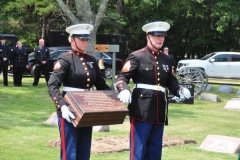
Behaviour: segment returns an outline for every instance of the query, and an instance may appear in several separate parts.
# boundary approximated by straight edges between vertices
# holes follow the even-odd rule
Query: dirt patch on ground
[[[115,152],[128,151],[129,149],[129,137],[127,136],[109,136],[107,137],[98,138],[94,138],[92,139],[92,143],[91,152],[94,153],[104,153]],[[163,147],[179,146],[182,145],[192,143],[197,144],[197,142],[195,140],[191,139],[187,139],[180,137],[172,137],[168,135],[164,135],[163,140]],[[58,139],[56,140],[50,140],[47,144],[47,146],[52,147],[59,148],[60,142],[60,140]]]

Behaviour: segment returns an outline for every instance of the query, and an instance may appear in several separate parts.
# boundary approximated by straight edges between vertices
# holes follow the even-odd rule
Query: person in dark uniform
[[[163,52],[170,57],[172,64],[173,66],[174,64],[174,59],[173,55],[169,53],[169,48],[168,47],[164,47],[164,48]]]
[[[23,46],[22,48],[22,42],[18,40],[17,45],[15,48],[11,49],[11,53],[10,64],[11,68],[13,68],[13,76],[14,86],[22,86],[22,80],[23,74],[26,68],[28,68],[28,55],[26,50]]]
[[[43,73],[45,77],[46,83],[48,83],[49,77],[49,62],[48,64],[50,57],[50,53],[48,48],[44,46],[44,39],[40,39],[39,41],[39,45],[38,47],[34,49],[34,55],[36,62],[36,67],[34,73],[34,81],[32,85],[35,86],[37,86],[39,82],[39,79],[41,75],[41,73]]]
[[[145,33],[146,31],[147,46],[130,54],[127,59],[126,62],[117,78],[115,85],[120,93],[118,94],[118,98],[125,103],[129,103],[128,107],[129,111],[130,121],[130,160],[160,160],[162,152],[162,140],[165,120],[166,120],[167,105],[166,94],[166,87],[168,87],[172,93],[181,97],[182,98],[190,98],[191,95],[188,89],[180,86],[176,78],[171,72],[171,68],[172,64],[171,59],[167,55],[160,51],[165,39],[165,35],[170,26],[167,22],[158,21],[146,24],[142,28]],[[131,95],[128,85],[130,79],[132,79],[135,85]]]
[[[68,27],[66,30],[70,34],[69,38],[69,42],[71,43],[72,50],[68,52],[64,53],[59,56],[57,61],[54,67],[54,70],[50,77],[48,84],[48,91],[57,109],[59,129],[60,132],[61,142],[60,150],[61,154],[61,160],[89,160],[90,158],[91,145],[92,133],[92,127],[85,127],[75,128],[71,122],[75,117],[68,108],[66,102],[64,102],[63,98],[67,90],[68,91],[79,91],[92,90],[92,87],[95,86],[97,90],[108,90],[110,89],[106,83],[96,60],[95,57],[85,53],[91,38],[90,34],[93,29],[93,26],[89,24],[79,24]],[[63,85],[63,90],[61,94],[59,90],[61,85]]]
[[[5,37],[1,36],[3,37],[0,37],[0,43],[1,41],[0,46],[0,74],[3,69],[3,76],[4,82],[4,86],[8,86],[8,68],[10,56],[10,49],[8,45],[7,46],[6,41]]]
[[[163,52],[170,57],[172,64],[172,72],[174,75],[174,59],[173,55],[169,53],[169,51],[168,47],[164,47],[164,48]]]

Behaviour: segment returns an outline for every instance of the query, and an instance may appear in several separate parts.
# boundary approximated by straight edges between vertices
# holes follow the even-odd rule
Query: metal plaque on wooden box
[[[125,118],[128,113],[128,110],[121,101],[119,101],[115,92],[111,90],[105,90],[103,91],[68,91],[64,97],[64,100],[68,103],[70,108],[75,115],[76,115],[76,119],[71,121],[75,127],[93,126],[100,125],[122,124],[123,123]]]

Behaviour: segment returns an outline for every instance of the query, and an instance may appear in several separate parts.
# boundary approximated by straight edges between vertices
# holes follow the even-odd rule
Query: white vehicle
[[[240,78],[240,52],[214,52],[200,59],[192,59],[180,60],[178,63],[178,65],[176,70],[178,71],[185,67],[193,67],[202,69],[207,75],[208,77],[213,78]]]

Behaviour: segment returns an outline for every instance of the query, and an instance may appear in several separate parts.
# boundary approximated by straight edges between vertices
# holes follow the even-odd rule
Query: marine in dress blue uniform
[[[116,86],[119,92],[120,92],[118,96],[122,102],[129,102],[128,106],[130,118],[130,123],[131,127],[130,132],[130,160],[160,160],[162,151],[162,141],[164,126],[166,119],[167,110],[166,87],[175,95],[179,95],[179,91],[182,97],[189,98],[190,96],[188,89],[180,87],[180,86],[176,78],[171,72],[172,64],[170,57],[159,50],[163,44],[166,32],[171,26],[166,22],[159,21],[146,24],[142,28],[145,33],[146,31],[147,46],[130,54],[116,81]],[[128,85],[131,78],[135,85],[131,95]]]
[[[11,48],[11,53],[10,64],[12,69],[13,67],[13,76],[14,86],[22,86],[22,80],[23,74],[25,70],[28,66],[28,57],[27,50],[23,47],[22,46],[22,42],[18,41],[17,43],[17,47],[14,47],[12,50]]]
[[[64,102],[63,97],[67,91],[79,91],[90,90],[94,85],[97,90],[108,90],[110,89],[106,83],[103,75],[94,56],[85,53],[84,50],[87,48],[81,48],[79,44],[87,44],[91,38],[90,33],[93,28],[93,26],[89,24],[79,24],[68,27],[66,31],[71,34],[69,39],[72,47],[71,51],[61,54],[58,59],[54,67],[54,70],[50,77],[48,84],[48,90],[51,97],[57,109],[58,117],[58,122],[61,140],[60,155],[60,160],[89,160],[90,158],[91,145],[92,133],[92,127],[85,127],[75,128],[71,122],[71,118],[75,119],[73,114],[68,110],[66,102]],[[63,92],[61,93],[58,88],[63,84]]]
[[[0,74],[3,69],[3,76],[4,82],[4,86],[8,86],[8,68],[10,56],[10,47],[4,42],[6,42],[6,38],[2,36],[0,38],[1,43],[0,44]]]
[[[39,81],[39,79],[41,75],[41,73],[43,73],[45,78],[46,83],[48,83],[49,77],[49,64],[50,56],[50,52],[48,48],[44,46],[44,41],[45,40],[41,39],[39,41],[39,46],[34,49],[34,55],[36,62],[36,67],[34,71],[34,81],[32,85],[35,86],[37,86]]]

